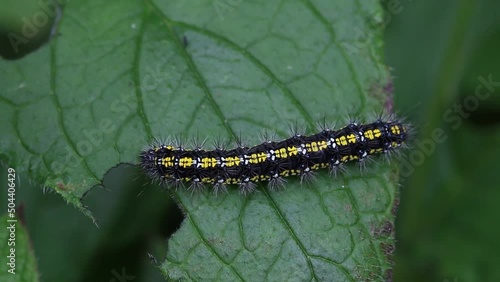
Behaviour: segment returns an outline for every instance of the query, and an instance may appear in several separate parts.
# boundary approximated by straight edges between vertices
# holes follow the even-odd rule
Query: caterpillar
[[[404,145],[408,138],[410,126],[394,118],[389,118],[385,121],[380,118],[371,123],[361,124],[353,122],[338,130],[323,129],[318,134],[308,135],[296,134],[289,138],[281,141],[266,141],[261,144],[251,147],[247,147],[240,144],[235,148],[229,150],[219,147],[214,150],[205,150],[198,146],[193,149],[187,149],[183,147],[159,143],[141,152],[139,156],[142,168],[145,172],[153,178],[174,186],[186,185],[193,191],[207,184],[213,186],[215,193],[227,190],[226,185],[237,184],[242,194],[247,194],[255,190],[257,182],[268,182],[271,188],[283,185],[285,176],[298,176],[302,179],[309,177],[313,171],[324,168],[336,171],[342,164],[352,161],[362,162],[372,155],[389,153],[395,149]]]

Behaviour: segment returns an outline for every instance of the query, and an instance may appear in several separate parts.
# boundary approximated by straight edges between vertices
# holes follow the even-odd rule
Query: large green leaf
[[[380,111],[389,98],[384,90],[389,81],[389,74],[381,59],[382,12],[377,1],[358,3],[351,1],[289,1],[285,2],[209,1],[156,2],[152,1],[75,1],[65,6],[57,27],[57,35],[46,45],[19,61],[0,63],[2,131],[9,133],[0,143],[2,159],[19,170],[27,171],[31,178],[54,189],[67,200],[83,210],[82,197],[94,186],[100,184],[104,174],[119,163],[136,163],[138,153],[151,138],[169,136],[231,138],[240,135],[251,143],[257,143],[259,132],[272,131],[280,138],[286,137],[289,124],[302,123],[311,128],[318,122],[345,120],[347,114]],[[270,191],[262,186],[257,193],[244,198],[233,188],[224,196],[216,196],[207,191],[193,195],[183,190],[172,191],[186,215],[183,225],[169,240],[168,255],[160,267],[167,277],[176,279],[333,280],[384,279],[391,275],[393,205],[396,200],[396,172],[387,164],[374,162],[362,174],[353,166],[348,168],[348,174],[333,179],[324,172],[312,185],[301,185],[297,179],[290,179],[284,191]]]

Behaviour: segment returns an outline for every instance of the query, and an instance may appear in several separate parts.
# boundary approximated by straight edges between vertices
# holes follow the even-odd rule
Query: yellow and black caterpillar
[[[141,167],[152,177],[170,185],[188,184],[193,190],[205,184],[213,185],[215,192],[227,189],[225,185],[232,184],[239,185],[241,193],[246,194],[254,190],[256,182],[268,181],[272,187],[283,182],[283,177],[294,176],[306,177],[313,171],[322,168],[329,168],[335,171],[341,164],[351,161],[362,161],[371,155],[387,153],[401,146],[408,140],[408,125],[393,118],[385,121],[379,119],[374,122],[366,124],[351,123],[338,130],[325,129],[316,134],[307,136],[297,134],[287,139],[280,141],[268,141],[252,147],[239,146],[235,149],[227,150],[222,149],[206,150],[199,148],[189,150],[182,147],[160,144],[140,153]]]

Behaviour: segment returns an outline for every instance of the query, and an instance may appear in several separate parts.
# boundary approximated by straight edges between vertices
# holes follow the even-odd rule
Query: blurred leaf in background
[[[397,13],[393,13],[386,32],[386,55],[388,64],[394,68],[396,96],[396,105],[415,121],[419,134],[412,151],[401,168],[402,173],[408,173],[401,192],[401,208],[397,218],[397,243],[395,275],[395,281],[500,281],[500,271],[497,266],[500,262],[500,228],[498,222],[500,195],[499,184],[500,180],[500,66],[500,19],[497,12],[500,8],[500,1],[384,1],[386,7],[399,3]],[[444,142],[433,142],[432,134],[437,131],[442,133]]]
[[[27,231],[23,223],[21,218],[4,215],[0,219],[2,223],[7,223],[6,228],[7,232],[0,232],[0,248],[2,255],[0,258],[0,262],[3,267],[2,271],[0,274],[0,280],[4,282],[17,281],[39,281],[39,279],[36,267],[35,259]],[[18,257],[16,262],[16,256]],[[19,258],[23,258],[20,261]]]
[[[66,2],[66,0],[0,0],[0,43],[0,53],[3,58],[12,59],[20,58],[40,47],[43,43],[48,41],[48,39],[51,34],[53,24],[60,15],[61,11],[58,4]]]

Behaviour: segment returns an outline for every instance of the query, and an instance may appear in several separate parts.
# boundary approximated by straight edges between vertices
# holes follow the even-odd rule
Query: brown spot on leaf
[[[61,190],[65,191],[66,189],[66,188],[63,183],[59,182],[55,184],[57,185],[56,186]]]
[[[400,202],[400,201],[399,197],[396,197],[393,203],[393,206],[391,210],[392,215],[396,216],[397,212]]]
[[[381,227],[374,228],[373,231],[373,235],[377,237],[388,237],[392,235],[394,235],[394,225],[391,221],[387,220]]]
[[[385,272],[385,280],[389,282],[392,282],[393,280],[393,273],[392,269],[387,269]]]

